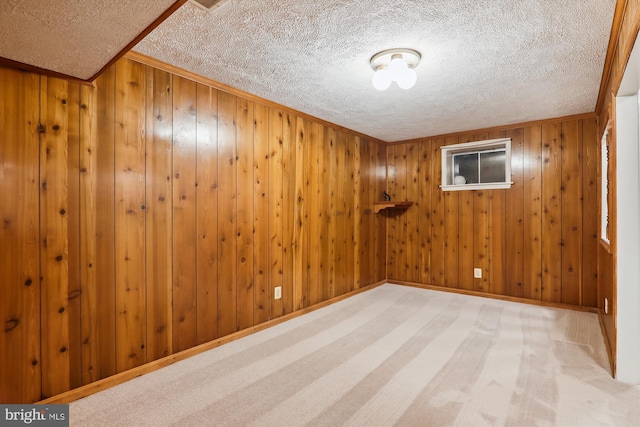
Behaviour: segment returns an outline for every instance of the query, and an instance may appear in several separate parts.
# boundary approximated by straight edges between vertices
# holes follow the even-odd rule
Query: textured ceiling
[[[230,0],[209,12],[187,3],[139,43],[133,50],[314,116],[386,141],[394,141],[590,112],[595,108],[615,7],[615,0],[409,0],[398,2],[387,0],[354,1],[348,0]],[[394,47],[406,47],[420,51],[424,58],[417,68],[418,82],[413,89],[406,91],[396,87],[380,92],[372,88],[369,60],[375,52]]]
[[[139,43],[133,50],[333,123],[389,142],[589,112],[595,109],[616,0],[370,0],[228,0],[209,12],[187,2]],[[170,7],[177,0],[1,0],[0,5],[0,57],[83,79],[91,78]],[[369,60],[375,52],[394,47],[408,47],[422,52],[423,60],[417,68],[418,83],[407,92],[394,85],[381,93],[372,88]]]
[[[0,57],[85,80],[89,79],[95,75],[172,5],[176,0],[0,0]]]

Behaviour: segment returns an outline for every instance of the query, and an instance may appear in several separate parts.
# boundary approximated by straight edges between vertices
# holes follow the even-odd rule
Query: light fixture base
[[[401,55],[401,57],[407,64],[408,68],[413,69],[418,65],[421,59],[421,54],[416,50],[405,48],[396,48],[392,49],[388,49],[377,53],[370,58],[370,65],[374,71],[379,69],[388,67],[388,66],[395,55]]]

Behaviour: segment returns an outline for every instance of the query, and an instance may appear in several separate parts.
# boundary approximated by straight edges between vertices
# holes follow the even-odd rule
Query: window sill
[[[482,190],[505,189],[509,189],[514,182],[500,182],[498,183],[490,183],[470,184],[448,185],[441,185],[440,188],[444,191],[452,191],[475,190]]]

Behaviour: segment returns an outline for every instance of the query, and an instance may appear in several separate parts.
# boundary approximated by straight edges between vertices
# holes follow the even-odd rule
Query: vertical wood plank
[[[359,149],[356,142],[356,137],[352,135],[344,134],[345,146],[345,153],[346,181],[345,192],[345,291],[349,292],[353,291],[355,284],[355,273],[358,267],[355,260],[355,251],[358,249],[355,241],[355,200],[354,189],[356,188],[355,179],[357,165],[355,158],[355,152]]]
[[[361,249],[363,244],[360,231],[362,226],[362,214],[363,210],[362,201],[362,191],[361,184],[362,174],[361,167],[362,159],[361,157],[363,140],[358,136],[354,136],[352,145],[353,179],[353,200],[350,207],[353,213],[350,225],[353,249],[350,251],[353,256],[353,285],[352,289],[359,289],[362,285],[361,267],[362,259]]]
[[[335,214],[336,228],[334,229],[335,247],[335,296],[340,296],[347,292],[347,280],[346,275],[347,271],[346,262],[346,252],[347,248],[346,233],[346,187],[340,184],[346,182],[346,143],[345,138],[342,132],[337,132],[334,141],[334,145],[336,152],[334,171],[336,179],[335,202]]]
[[[80,95],[80,84],[68,83],[68,96],[66,100],[68,129],[67,138],[67,197],[68,261],[68,280],[67,309],[69,325],[69,360],[70,388],[75,388],[82,385],[82,346],[81,289],[80,255],[82,243],[81,238],[80,222],[84,215],[80,210]]]
[[[507,265],[505,248],[506,240],[517,236],[506,236],[506,196],[507,190],[492,190],[487,192],[489,205],[488,210],[489,219],[488,230],[488,236],[489,240],[487,261],[489,270],[486,284],[488,292],[500,295],[505,295],[505,285],[506,265]],[[505,138],[507,134],[503,131],[489,133],[489,139]],[[507,191],[511,191],[512,187]]]
[[[539,301],[542,297],[542,178],[542,131],[541,126],[532,126],[524,129],[524,157],[523,161],[524,173],[524,254],[525,261],[523,274],[524,280],[523,297]]]
[[[93,320],[96,326],[96,336],[92,343],[92,352],[97,353],[98,365],[94,367],[97,379],[113,375],[117,372],[116,363],[116,321],[115,234],[115,184],[116,176],[115,172],[116,86],[116,65],[106,70],[96,81],[97,93],[96,97],[97,107],[97,116],[96,185],[98,190],[96,196],[96,262],[95,266],[96,284],[96,301],[100,302],[95,309]]]
[[[474,191],[461,191],[459,197],[459,209],[458,213],[459,231],[459,281],[461,289],[470,290],[475,290],[475,280],[473,277],[474,259],[474,239],[475,235],[474,228],[474,216],[476,213]],[[468,142],[475,140],[472,134],[459,137],[459,143]]]
[[[397,247],[397,238],[398,230],[396,218],[390,217],[388,210],[381,214],[386,218],[386,266],[387,278],[391,279],[400,280],[396,273],[397,269],[395,264],[398,262]],[[386,185],[383,189],[388,193],[392,200],[397,200],[397,187],[396,164],[397,160],[393,146],[386,146],[386,156],[387,174]]]
[[[148,362],[173,354],[172,282],[173,284],[172,245],[172,171],[173,95],[172,75],[146,66],[146,96],[147,100],[146,125],[146,159],[145,196],[146,228],[145,232],[147,293],[147,350]]]
[[[407,280],[407,269],[408,265],[407,254],[408,218],[405,212],[391,212],[390,218],[392,218],[396,228],[395,233],[395,257],[394,274],[397,279],[402,280]],[[407,148],[406,144],[393,146],[395,166],[395,193],[396,197],[391,200],[408,201],[407,187],[408,177],[407,152]]]
[[[296,167],[295,176],[295,200],[293,246],[293,307],[294,311],[304,307],[306,285],[305,281],[306,277],[305,255],[308,254],[304,244],[305,240],[305,196],[306,183],[305,178],[306,174],[305,155],[307,152],[306,144],[307,132],[304,119],[300,118],[296,118],[295,130],[295,140],[296,150],[295,163]]]
[[[258,324],[270,319],[270,306],[271,296],[269,283],[270,261],[269,218],[269,188],[271,184],[269,178],[269,161],[270,155],[269,148],[269,109],[257,103],[254,108],[254,168],[253,172],[254,190],[254,220],[253,224],[254,236],[253,258],[254,262],[253,272],[254,276],[254,323]]]
[[[461,286],[459,275],[460,249],[459,223],[460,209],[460,192],[456,191],[448,191],[443,194],[444,200],[444,276],[443,283],[445,287],[458,288]],[[433,192],[443,192],[436,186],[441,184],[441,152],[437,151],[437,158],[433,158],[434,166],[434,178],[438,181],[432,185]],[[444,140],[445,145],[457,144],[457,137],[449,137]]]
[[[237,329],[241,330],[254,325],[254,283],[253,256],[254,232],[253,228],[254,214],[253,195],[254,181],[253,177],[254,165],[254,103],[238,97],[237,107],[237,229]]]
[[[451,224],[457,225],[458,221],[458,213],[454,211],[450,213],[446,212],[447,205],[446,202],[452,195],[448,192],[444,192],[440,189],[442,164],[441,163],[441,146],[448,144],[457,143],[441,138],[430,141],[431,150],[430,155],[434,179],[431,183],[430,220],[431,235],[429,249],[431,268],[430,284],[436,286],[457,286],[456,281],[446,279],[455,272],[449,268],[457,268],[457,261],[453,267],[446,264],[447,257],[450,256],[450,247],[455,248],[457,245],[457,236],[452,240],[453,236],[446,233],[450,230]]]
[[[525,183],[524,166],[525,160],[523,148],[524,141],[522,128],[507,131],[505,136],[511,138],[511,148],[512,156],[511,169],[513,185],[506,193],[505,202],[505,242],[504,246],[505,256],[505,294],[516,297],[524,297],[524,265],[525,261],[524,254],[524,189]]]
[[[337,146],[336,131],[333,129],[329,129],[326,142],[327,150],[328,171],[331,178],[328,183],[329,190],[328,207],[328,238],[326,243],[328,247],[328,259],[330,260],[329,269],[329,279],[324,296],[325,300],[336,296],[336,284],[339,279],[337,269],[338,262],[336,258],[337,244],[337,238],[336,234],[338,217],[337,209],[337,201],[338,183],[335,178],[338,173]]]
[[[487,292],[500,295],[505,295],[505,275],[506,271],[505,267],[507,264],[505,248],[506,237],[505,230],[505,219],[506,215],[505,206],[505,190],[494,190],[489,192],[489,230],[488,234],[489,238],[488,259],[489,266],[487,286]]]
[[[561,279],[561,302],[576,305],[580,305],[582,294],[582,234],[583,230],[582,221],[583,202],[582,185],[582,148],[583,144],[582,129],[577,120],[561,123],[561,193],[561,258],[562,262]]]
[[[306,195],[309,200],[309,212],[308,231],[310,236],[308,250],[309,252],[306,266],[308,278],[308,305],[314,305],[321,301],[322,295],[322,291],[320,279],[321,269],[321,242],[320,231],[323,218],[323,212],[320,202],[322,195],[322,186],[320,182],[320,173],[322,166],[321,145],[323,136],[319,124],[313,122],[310,126],[307,142],[307,147],[309,151],[309,163],[306,167],[309,171],[309,190]]]
[[[556,123],[542,124],[542,202],[543,206],[542,219],[542,297],[543,301],[560,302],[562,298],[561,285],[562,267],[561,247],[562,243],[561,180],[560,124]]]
[[[173,244],[173,351],[177,352],[193,347],[197,344],[196,271],[196,143],[196,83],[174,75],[173,82]]]
[[[236,192],[237,183],[236,166],[236,127],[237,97],[220,91],[218,97],[219,118],[218,127],[218,165],[219,171],[218,194],[218,258],[220,267],[218,271],[218,336],[224,336],[237,331],[236,307],[237,251]]]
[[[322,139],[319,139],[319,155],[322,156],[322,167],[319,173],[319,182],[322,187],[320,204],[320,208],[323,212],[322,223],[320,228],[321,266],[321,297],[323,301],[329,299],[333,288],[334,272],[334,260],[332,256],[332,251],[334,246],[333,237],[331,233],[333,219],[332,208],[333,176],[331,172],[332,165],[331,160],[332,145],[331,144],[331,129],[324,128],[322,132]]]
[[[482,278],[474,278],[474,290],[481,292],[489,292],[489,269],[488,254],[490,241],[489,230],[489,194],[492,192],[486,191],[474,191],[474,213],[473,215],[474,219],[473,226],[474,230],[473,245],[473,268],[481,268],[482,272]]]
[[[283,112],[275,109],[269,109],[269,215],[270,255],[270,290],[269,294],[270,304],[270,318],[276,318],[281,316],[283,312],[282,298],[275,300],[273,296],[275,287],[279,287],[283,290],[284,277],[283,230],[284,207],[283,192],[283,175],[284,171],[283,156]]]
[[[293,291],[294,275],[294,230],[296,218],[295,217],[295,200],[296,196],[295,189],[295,180],[297,172],[296,155],[295,117],[290,113],[284,113],[283,126],[283,240],[284,244],[283,249],[283,282],[282,297],[283,315],[292,312],[294,308],[294,295]]]
[[[0,229],[0,270],[3,276],[1,288],[0,315],[5,323],[5,329],[0,335],[0,386],[0,403],[33,403],[41,399],[41,314],[39,209],[39,139],[38,128],[40,88],[40,76],[0,67],[0,112],[0,169],[0,193],[3,199],[11,194],[17,195],[16,203],[0,203],[0,216],[5,223]],[[11,165],[20,165],[19,169]]]
[[[68,200],[68,180],[67,171],[68,143],[68,83],[54,78],[41,78],[41,123],[46,130],[41,136],[40,153],[40,190],[41,270],[41,342],[42,372],[42,396],[50,397],[70,389],[69,328],[68,303],[69,281]]]
[[[419,142],[418,152],[419,168],[419,176],[418,180],[419,190],[418,200],[419,200],[418,210],[419,248],[419,282],[431,284],[432,263],[431,254],[431,247],[433,236],[433,232],[431,220],[432,202],[434,191],[439,191],[439,188],[432,188],[437,182],[436,178],[433,174],[435,164],[431,157],[434,156],[431,140],[423,140]]]
[[[414,205],[404,212],[403,215],[407,224],[406,251],[406,275],[408,281],[418,283],[420,279],[420,239],[419,212],[421,207],[420,198],[420,162],[419,158],[420,152],[420,142],[415,142],[407,145],[407,200],[414,202]]]
[[[97,262],[97,201],[98,195],[97,176],[98,134],[97,101],[97,89],[82,85],[80,95],[80,143],[79,168],[80,204],[79,208],[80,216],[80,249],[81,313],[81,383],[85,385],[99,379],[99,353],[97,348],[98,334],[97,314],[98,306],[98,295],[96,270]]]
[[[597,307],[598,299],[597,292],[598,266],[598,245],[597,188],[598,152],[599,148],[596,119],[584,119],[582,123],[583,174],[582,178],[583,196],[583,230],[582,289],[582,298],[581,305],[589,307]]]
[[[115,250],[116,306],[116,369],[121,372],[146,363],[146,318],[145,257],[145,216],[144,212],[145,196],[144,178],[145,174],[145,67],[132,61],[121,61],[116,66],[116,105],[115,158],[116,180],[115,193],[116,199],[115,222],[116,245]]]
[[[474,191],[474,205],[473,216],[474,220],[473,259],[474,257],[473,267],[482,269],[482,278],[474,278],[474,290],[481,292],[489,292],[489,253],[490,241],[489,228],[490,220],[489,216],[490,198],[491,191],[483,190],[485,191]],[[473,141],[489,140],[489,133],[480,133],[473,136]]]
[[[360,247],[360,286],[365,286],[374,282],[375,250],[375,237],[373,223],[373,211],[375,180],[375,164],[373,160],[372,145],[374,144],[368,139],[362,139],[360,147],[360,221],[358,226]],[[326,233],[327,229],[323,229],[321,233]]]
[[[196,283],[197,305],[197,343],[201,344],[212,340],[218,337],[217,317],[218,313],[218,272],[220,267],[218,260],[218,220],[219,216],[218,191],[218,90],[198,83],[196,90],[197,107],[196,149],[197,155],[196,173],[197,177],[196,197],[197,209],[196,216],[197,228]]]
[[[388,253],[386,240],[388,225],[386,218],[383,214],[375,214],[376,244],[376,281],[383,280],[390,277],[387,273],[388,269]],[[375,153],[376,165],[376,189],[375,200],[382,200],[382,192],[388,188],[387,184],[388,178],[387,147],[381,143],[376,143]]]

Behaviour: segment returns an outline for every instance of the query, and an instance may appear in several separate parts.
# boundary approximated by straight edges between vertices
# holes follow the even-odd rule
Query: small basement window
[[[508,188],[512,185],[511,178],[511,139],[507,138],[497,139],[442,146],[442,183],[441,187],[443,191],[486,189],[503,189]]]

